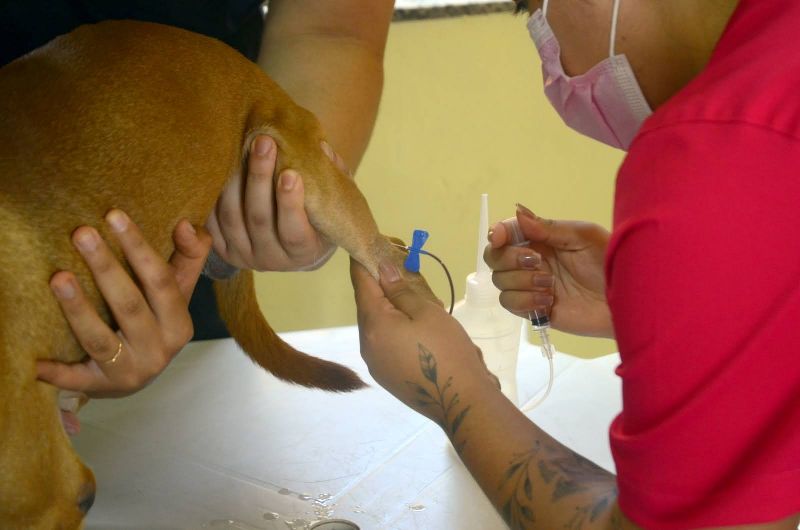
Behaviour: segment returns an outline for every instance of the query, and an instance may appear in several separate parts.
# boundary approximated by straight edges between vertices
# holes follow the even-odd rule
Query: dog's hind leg
[[[62,426],[58,412],[55,387],[36,380],[35,360],[45,356],[56,347],[47,337],[26,332],[25,324],[11,314],[3,310],[4,319],[0,327],[0,385],[3,389],[3,398],[0,402],[0,528],[22,528],[36,530],[59,528],[78,528],[84,514],[82,502],[92,497],[95,487],[93,473],[80,462]],[[17,313],[24,316],[24,309]],[[8,306],[0,302],[5,310]]]
[[[378,266],[381,260],[389,258],[397,264],[402,263],[406,253],[393,245],[389,239],[380,233],[366,200],[351,178],[343,172],[327,157],[322,149],[321,142],[325,139],[318,121],[310,112],[295,104],[287,98],[276,107],[256,106],[250,117],[249,132],[244,143],[245,153],[254,137],[263,133],[271,135],[279,146],[276,173],[287,168],[293,168],[303,176],[306,210],[313,226],[332,243],[343,248],[355,259],[367,268],[374,277],[378,277]],[[419,275],[407,273],[400,267],[412,285],[431,298],[436,299]]]

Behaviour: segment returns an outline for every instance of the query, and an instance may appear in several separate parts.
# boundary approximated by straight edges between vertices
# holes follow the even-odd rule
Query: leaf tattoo
[[[530,505],[533,499],[534,487],[530,472],[530,468],[538,451],[538,447],[528,452],[516,455],[510,466],[503,475],[499,488],[505,488],[508,484],[512,484],[512,493],[501,510],[503,518],[512,530],[518,530],[529,528],[535,521],[535,517]]]
[[[456,442],[455,437],[459,429],[470,410],[470,406],[465,407],[456,412],[456,410],[460,404],[460,397],[458,392],[452,392],[452,376],[443,385],[439,384],[438,375],[438,365],[434,354],[420,343],[418,345],[420,368],[425,379],[433,385],[430,391],[418,383],[409,381],[405,382],[414,392],[416,406],[437,409],[437,421],[453,442],[456,451],[461,455],[467,440]]]
[[[537,442],[533,449],[525,453],[515,455],[499,484],[499,489],[511,489],[510,494],[501,511],[506,522],[512,530],[531,528],[535,520],[531,507],[536,486],[532,475],[537,469],[543,483],[553,488],[552,500],[553,504],[575,493],[589,493],[588,502],[581,501],[582,505],[575,506],[574,511],[563,527],[569,530],[582,530],[587,523],[594,522],[611,507],[617,495],[616,485],[612,475],[587,459],[567,449],[554,444]]]
[[[422,372],[426,379],[427,379],[435,384],[437,383],[437,363],[432,353],[425,348],[422,344],[418,344],[419,352],[419,358]]]
[[[552,498],[553,502],[572,494],[583,492],[598,491],[603,492],[594,496],[590,504],[576,507],[573,516],[565,527],[569,530],[580,530],[586,522],[593,522],[610,507],[617,494],[616,484],[612,482],[609,488],[610,474],[589,460],[576,453],[569,451],[564,455],[550,460],[549,465],[540,465],[540,473],[546,482],[556,481]],[[553,473],[549,476],[549,480],[545,478],[545,469]]]

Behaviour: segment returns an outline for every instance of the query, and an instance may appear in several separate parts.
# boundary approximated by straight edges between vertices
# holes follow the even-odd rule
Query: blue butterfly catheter
[[[430,252],[422,249],[423,246],[429,237],[429,232],[418,229],[413,231],[412,242],[410,246],[403,245],[396,243],[391,243],[395,246],[408,251],[408,255],[405,260],[404,267],[408,272],[419,273],[420,267],[420,254],[429,256],[437,261],[443,269],[447,277],[450,291],[450,302],[449,313],[452,314],[455,301],[454,284],[450,272],[442,260]]]

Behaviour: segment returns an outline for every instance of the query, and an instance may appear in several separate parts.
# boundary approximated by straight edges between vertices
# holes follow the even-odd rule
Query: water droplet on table
[[[277,520],[280,516],[278,513],[272,512],[266,512],[262,517],[266,520]]]
[[[314,509],[314,515],[319,519],[327,519],[333,517],[334,513],[334,507],[337,505],[333,505],[329,506],[325,506]]]
[[[426,509],[425,505],[421,504],[412,504],[408,506],[411,511],[416,511],[416,512],[425,510]]]
[[[288,520],[284,521],[284,522],[289,530],[308,530],[309,526],[309,522],[304,519],[294,519],[292,520]]]
[[[282,495],[287,495],[291,494],[291,491],[285,488],[280,488],[282,489],[278,490],[278,493]]]
[[[232,520],[213,520],[203,525],[205,529],[206,528],[230,528],[236,522]]]
[[[213,520],[203,526],[204,528],[223,529],[252,530],[257,530],[256,528],[244,522],[230,519],[221,519],[217,520]]]

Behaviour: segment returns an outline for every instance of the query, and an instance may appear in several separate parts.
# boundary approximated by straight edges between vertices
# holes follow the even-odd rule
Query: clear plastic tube
[[[541,347],[542,355],[548,360],[549,372],[549,377],[548,382],[543,394],[524,405],[521,409],[522,413],[532,410],[541,404],[549,395],[552,389],[554,381],[554,363],[553,359],[555,352],[549,337],[550,322],[549,317],[545,314],[540,314],[535,310],[528,315],[534,331],[537,332],[541,342]],[[508,233],[512,246],[521,247],[527,247],[531,244],[524,236],[519,226],[518,220],[515,217],[502,221]]]
[[[553,360],[555,352],[549,337],[550,322],[548,315],[541,315],[535,311],[528,314],[533,328],[538,334],[541,342],[541,347],[542,355],[548,360],[549,372],[548,382],[543,394],[529,402],[521,408],[521,412],[527,412],[539,406],[549,395],[552,389],[554,381],[554,362]]]

